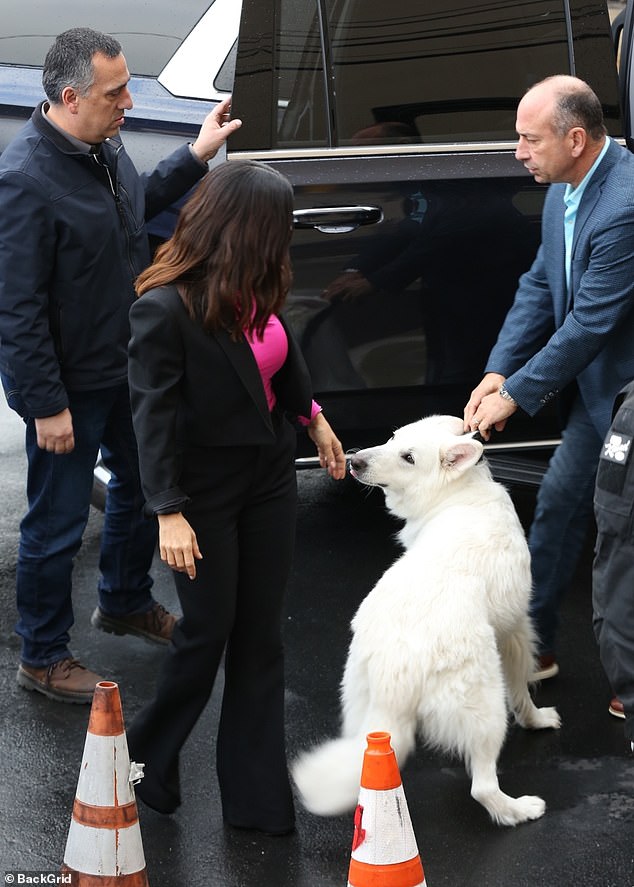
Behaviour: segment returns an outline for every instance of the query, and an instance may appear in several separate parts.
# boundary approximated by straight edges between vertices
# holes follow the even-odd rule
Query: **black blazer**
[[[234,342],[225,330],[210,334],[189,316],[174,285],[150,290],[135,302],[130,309],[131,339],[129,345],[129,380],[133,422],[138,443],[142,485],[148,513],[178,511],[189,499],[180,487],[181,455],[187,447],[224,447],[273,443],[275,435],[261,377],[251,348],[247,341]],[[312,389],[309,373],[298,345],[284,323],[288,339],[288,356],[283,366],[272,379],[279,408],[294,415],[310,416]]]

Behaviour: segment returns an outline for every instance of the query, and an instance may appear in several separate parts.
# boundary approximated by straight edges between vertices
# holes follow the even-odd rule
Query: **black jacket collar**
[[[36,130],[43,136],[54,144],[57,150],[66,154],[81,157],[87,157],[88,153],[81,150],[58,129],[49,122],[43,112],[43,106],[47,103],[41,102],[34,110],[31,117],[31,121]],[[102,144],[102,148],[109,149],[116,153],[122,144],[121,140],[117,138],[111,138]]]

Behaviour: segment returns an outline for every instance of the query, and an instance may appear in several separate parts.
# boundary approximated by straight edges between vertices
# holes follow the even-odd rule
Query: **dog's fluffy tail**
[[[354,736],[345,736],[327,741],[300,755],[291,766],[291,774],[298,790],[302,804],[312,813],[323,816],[333,816],[352,811],[357,805],[364,755],[367,745],[367,735],[372,729],[368,727]],[[404,765],[415,744],[415,723],[400,723],[395,720],[378,717],[368,722],[387,725],[385,729],[390,735],[392,745],[400,768]]]
[[[312,813],[323,816],[331,816],[343,814],[354,809],[358,799],[361,772],[366,744],[364,735],[350,738],[339,738],[330,740],[299,756],[291,766],[291,773],[299,793],[302,804]]]

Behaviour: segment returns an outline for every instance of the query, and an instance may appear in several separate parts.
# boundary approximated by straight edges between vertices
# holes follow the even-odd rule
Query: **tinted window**
[[[513,139],[517,99],[532,83],[549,73],[569,71],[563,0],[536,0],[532,2],[512,2],[505,0],[427,0],[417,5],[408,0],[356,0],[344,3],[330,1],[329,28],[336,85],[335,114],[339,144],[349,144],[370,138],[377,143],[393,143],[408,139],[424,143],[500,139]]]
[[[237,47],[237,40],[233,45],[230,51],[220,69],[213,82],[214,87],[219,91],[230,93],[232,91],[235,74]]]
[[[514,122],[518,97],[532,84],[547,74],[570,71],[563,0],[535,0],[529,3],[510,0],[430,0],[416,4],[406,0],[328,0],[327,21],[321,23],[313,2],[303,4],[301,17],[298,13],[296,0],[281,0],[276,32],[277,144],[282,147],[292,144],[332,145],[420,143],[515,139]],[[324,59],[320,50],[320,28],[328,33]],[[326,101],[330,103],[331,134],[327,133]],[[324,77],[324,64],[332,76]]]
[[[114,0],[26,0],[19,2],[3,1],[2,8],[2,33],[0,37],[0,59],[5,64],[41,66],[47,51],[56,35],[72,27],[90,27],[115,36],[121,43],[131,73],[157,76],[213,0]]]

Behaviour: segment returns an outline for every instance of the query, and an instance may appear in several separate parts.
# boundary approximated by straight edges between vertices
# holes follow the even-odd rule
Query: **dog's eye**
[[[405,461],[412,465],[415,464],[415,460],[413,455],[412,453],[408,451],[401,454],[401,458]]]

